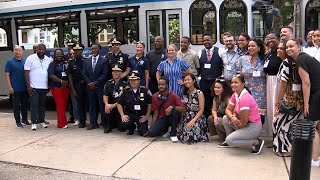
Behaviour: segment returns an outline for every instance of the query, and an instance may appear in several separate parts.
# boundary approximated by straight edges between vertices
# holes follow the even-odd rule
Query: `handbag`
[[[282,101],[279,106],[279,113],[287,114],[293,116],[294,116],[298,114],[298,111],[297,111],[295,106],[289,107],[286,105],[285,101]]]

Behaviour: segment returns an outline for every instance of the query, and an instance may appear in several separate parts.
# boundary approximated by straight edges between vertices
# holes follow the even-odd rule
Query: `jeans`
[[[16,123],[20,123],[22,120],[22,122],[27,121],[27,111],[28,95],[27,91],[23,91],[25,92],[14,92],[13,96],[12,94],[13,102],[13,110],[14,116]]]
[[[168,131],[168,127],[171,126],[170,136],[176,136],[177,132],[177,124],[179,123],[180,119],[179,112],[175,110],[172,110],[169,116],[166,116],[157,120],[156,121],[150,129],[149,128],[148,135],[151,137],[155,137],[160,136],[164,134]]]
[[[35,124],[44,122],[45,114],[46,96],[46,95],[48,91],[47,89],[33,89],[33,92],[31,96],[30,97],[30,104],[31,118],[32,124]]]
[[[229,120],[229,118],[225,115],[223,118],[223,125],[225,129],[227,136],[225,141],[228,145],[237,147],[240,146],[246,146],[251,147],[252,145],[252,140],[256,139],[261,135],[262,129],[262,124],[252,123],[253,122],[248,122],[247,126],[244,127],[240,129],[238,129],[231,123],[230,125]]]
[[[80,116],[78,104],[76,98],[71,90],[71,87],[70,89],[70,97],[72,105],[74,118],[75,120],[79,120],[80,118]]]

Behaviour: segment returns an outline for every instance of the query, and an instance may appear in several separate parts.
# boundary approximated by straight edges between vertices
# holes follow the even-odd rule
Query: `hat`
[[[112,47],[112,44],[110,43],[109,42],[108,47]]]
[[[121,45],[121,42],[117,40],[115,40],[110,43],[112,44],[117,44]]]
[[[68,41],[67,42],[67,46],[74,46],[75,43],[70,40]]]
[[[73,48],[73,50],[83,50],[84,49],[84,45],[82,44],[77,43]]]
[[[140,76],[139,73],[132,72],[131,74],[130,72],[130,75],[128,77],[129,80],[140,80]]]
[[[114,64],[112,67],[113,72],[114,71],[118,71],[122,72],[122,70],[119,66],[118,64]]]

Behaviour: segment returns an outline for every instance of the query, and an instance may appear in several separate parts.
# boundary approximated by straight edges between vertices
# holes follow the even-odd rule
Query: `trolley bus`
[[[215,46],[222,47],[220,34],[227,31],[237,35],[243,31],[253,37],[263,38],[267,32],[275,30],[278,24],[290,25],[295,28],[296,36],[304,37],[308,30],[318,28],[320,23],[320,0],[294,0],[288,1],[250,0],[91,0],[90,2],[83,0],[0,0],[0,69],[0,81],[4,82],[4,67],[8,58],[12,56],[12,50],[15,44],[25,46],[24,56],[32,54],[32,48],[33,44],[44,43],[48,48],[65,47],[68,40],[80,42],[87,47],[93,42],[97,42],[103,45],[107,45],[111,38],[115,38],[122,42],[121,50],[132,56],[135,52],[135,42],[142,41],[146,43],[146,51],[153,49],[155,36],[163,36],[166,46],[172,43],[179,46],[179,41],[182,36],[187,36],[191,38],[192,49],[199,50],[203,47],[202,38],[204,34],[212,34]],[[7,87],[3,82],[0,86],[0,95],[7,95]],[[282,7],[283,13],[276,8],[275,3]]]

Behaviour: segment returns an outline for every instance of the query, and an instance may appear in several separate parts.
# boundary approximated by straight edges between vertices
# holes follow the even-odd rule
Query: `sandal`
[[[279,153],[278,151],[277,156],[282,157],[284,157],[284,154],[280,152]]]
[[[291,152],[285,152],[284,154],[283,152],[283,157],[291,157]]]

